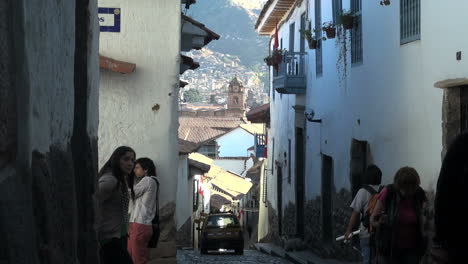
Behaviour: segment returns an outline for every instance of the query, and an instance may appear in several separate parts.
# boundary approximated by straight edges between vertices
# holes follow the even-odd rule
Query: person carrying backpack
[[[350,239],[351,234],[356,223],[360,218],[360,232],[359,234],[360,238],[361,254],[363,259],[363,263],[366,264],[375,263],[375,254],[373,248],[373,237],[371,236],[370,223],[370,212],[376,203],[378,194],[381,188],[380,188],[382,173],[380,169],[375,165],[369,165],[364,173],[364,179],[365,185],[357,193],[350,206],[353,209],[345,235],[346,240]]]
[[[394,183],[386,186],[379,195],[379,199],[371,216],[371,224],[377,228],[376,235],[376,245],[379,263],[386,264],[418,264],[425,253],[427,244],[427,240],[424,236],[423,229],[425,220],[423,212],[427,199],[424,191],[420,186],[420,178],[416,170],[410,167],[403,167],[398,170],[394,177]]]
[[[135,198],[132,203],[130,218],[130,226],[128,244],[128,251],[132,259],[135,264],[143,264],[149,261],[150,254],[148,245],[152,238],[154,233],[153,228],[153,222],[158,214],[158,197],[159,184],[156,178],[156,169],[152,160],[148,158],[140,158],[135,161],[134,172],[137,182],[134,188]]]

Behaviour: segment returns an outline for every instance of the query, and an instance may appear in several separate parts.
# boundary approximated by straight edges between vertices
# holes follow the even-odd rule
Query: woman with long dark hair
[[[133,184],[134,175],[133,171],[136,153],[132,148],[125,146],[121,146],[114,151],[109,159],[104,165],[99,172],[98,188],[96,194],[98,205],[98,220],[97,228],[100,245],[100,253],[101,263],[106,264],[113,264],[120,263],[124,264],[133,263],[129,255],[126,247],[127,243],[129,215],[128,217],[129,197],[134,197]]]
[[[156,177],[156,168],[152,160],[148,158],[138,158],[135,163],[134,173],[136,178],[136,183],[134,187],[135,193],[135,198],[132,202],[132,207],[130,219],[130,228],[128,248],[130,255],[135,264],[146,264],[149,260],[150,254],[148,244],[153,234],[153,229],[152,222],[157,212],[157,187],[158,183]]]

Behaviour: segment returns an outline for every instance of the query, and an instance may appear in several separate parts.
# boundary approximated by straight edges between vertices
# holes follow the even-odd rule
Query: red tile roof
[[[239,118],[225,117],[199,117],[179,116],[179,124],[180,124],[178,133],[180,139],[188,141],[195,143],[201,143],[217,137],[226,133],[236,128],[241,124],[247,123]]]

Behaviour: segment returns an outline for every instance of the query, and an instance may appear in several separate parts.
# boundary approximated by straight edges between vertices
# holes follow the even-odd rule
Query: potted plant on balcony
[[[275,66],[281,63],[284,51],[285,50],[276,49],[272,51],[271,55],[268,56],[264,58],[265,63],[269,66]]]
[[[273,64],[273,59],[271,55],[268,55],[268,56],[264,58],[264,62],[268,65],[266,66],[272,66]]]
[[[324,22],[322,26],[322,30],[325,31],[326,35],[328,39],[334,39],[336,36],[336,26],[331,22]]]
[[[303,29],[299,31],[304,37],[307,41],[308,43],[309,49],[316,49],[318,44],[318,40],[314,37],[312,31],[308,29]]]
[[[382,0],[381,2],[380,0],[380,5],[385,6],[383,5],[387,6],[390,5],[390,0]]]
[[[355,20],[355,16],[349,11],[343,11],[339,18],[339,22],[343,27],[346,30],[352,29],[354,26]]]

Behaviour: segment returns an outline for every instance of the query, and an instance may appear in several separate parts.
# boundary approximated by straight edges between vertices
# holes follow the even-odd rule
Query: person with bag
[[[435,263],[439,264],[452,263],[462,263],[466,262],[466,239],[468,236],[468,228],[465,217],[462,217],[462,212],[468,212],[468,200],[466,194],[468,187],[468,132],[467,131],[457,136],[449,147],[442,163],[436,189],[436,193],[434,207],[434,216],[435,234],[431,251],[431,260]]]
[[[375,165],[369,165],[364,173],[364,179],[365,185],[357,193],[351,204],[352,212],[345,235],[345,239],[348,240],[351,238],[351,234],[356,223],[360,218],[360,234],[359,232],[362,259],[364,264],[375,263],[375,254],[373,248],[373,236],[371,235],[369,221],[370,216],[369,212],[375,205],[380,188],[382,173],[380,169]]]
[[[132,259],[135,264],[143,264],[149,261],[150,254],[148,244],[153,235],[153,221],[158,209],[158,202],[157,197],[159,184],[156,178],[156,169],[152,160],[148,158],[138,158],[135,163],[134,173],[136,178],[136,184],[134,185],[135,199],[131,202],[130,227],[129,232],[128,251]]]
[[[420,178],[416,170],[410,167],[402,167],[395,174],[393,184],[388,185],[383,189],[379,195],[379,199],[371,217],[371,224],[377,229],[376,234],[376,244],[379,264],[418,264],[425,253],[427,245],[427,240],[424,235],[423,230],[425,219],[423,213],[427,200],[425,192],[420,186]]]
[[[96,192],[97,208],[97,217],[96,221],[98,237],[100,248],[99,252],[100,256],[100,263],[105,264],[129,264],[133,263],[128,253],[127,248],[129,193],[134,197],[133,184],[133,171],[136,153],[132,148],[125,146],[121,146],[114,151],[109,159],[104,165],[99,172],[98,187]]]

